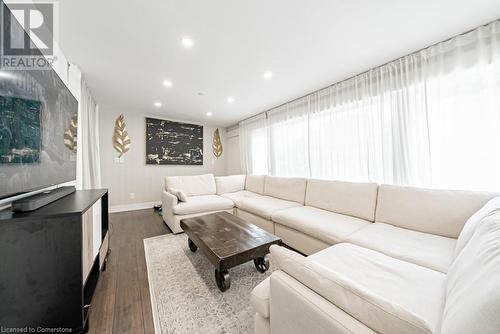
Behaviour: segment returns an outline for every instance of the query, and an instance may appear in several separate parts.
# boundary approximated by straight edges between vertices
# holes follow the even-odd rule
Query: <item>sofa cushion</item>
[[[265,175],[247,175],[246,178],[245,186],[245,190],[246,190],[263,195],[264,193]]]
[[[328,243],[313,237],[307,234],[277,223],[273,223],[274,227],[273,234],[281,238],[283,243],[300,252],[305,255],[313,254],[319,251],[329,247],[333,244],[329,241]]]
[[[446,302],[443,315],[441,333],[445,334],[474,333],[489,334],[500,333],[500,287],[500,212],[497,212],[483,219],[479,224],[469,241],[454,260],[448,272],[446,291]]]
[[[375,220],[375,212],[377,197],[378,185],[374,183],[359,183],[322,180],[308,179],[305,204],[309,206],[315,207],[334,212],[360,218],[371,221]]]
[[[188,201],[184,202],[180,202],[172,208],[174,214],[181,215],[200,213],[212,211],[223,210],[227,210],[233,208],[234,204],[231,200],[217,195],[203,195],[199,196],[194,196],[188,197]]]
[[[444,287],[446,275],[411,263],[405,262],[365,248],[346,243],[341,243],[319,252],[306,258],[283,247],[271,246],[271,255],[276,266],[378,333],[436,333],[439,325],[444,299]]]
[[[171,194],[177,197],[178,201],[185,202],[188,200],[188,196],[182,191],[172,188],[170,190],[170,194]]]
[[[255,311],[260,315],[265,318],[269,318],[269,312],[270,304],[269,306],[270,290],[270,278],[268,277],[259,284],[252,290],[251,295],[251,303]]]
[[[472,237],[476,229],[479,225],[481,221],[487,217],[496,213],[500,211],[500,197],[495,197],[489,201],[479,210],[470,217],[467,221],[461,233],[460,234],[455,247],[454,257],[458,256],[458,255]]]
[[[250,191],[244,190],[243,190],[235,192],[222,194],[221,196],[227,198],[231,200],[237,205],[243,200],[247,198],[252,197],[263,196],[261,195]]]
[[[188,196],[208,195],[212,195],[216,194],[216,186],[215,179],[213,174],[203,174],[205,175],[181,176],[167,176],[165,179],[165,189],[170,193],[172,188],[183,192]]]
[[[244,190],[245,186],[246,175],[233,175],[229,176],[225,176],[215,177],[216,187],[217,194],[220,195],[226,193],[231,193],[239,191]]]
[[[299,206],[301,205],[296,202],[288,201],[272,197],[266,196],[256,196],[254,197],[249,197],[241,200],[237,205],[238,208],[243,210],[254,214],[263,218],[270,220],[273,213],[277,211]]]
[[[275,212],[272,216],[272,220],[277,223],[296,230],[330,244],[339,243],[346,239],[349,235],[371,223],[365,220],[324,210],[307,206],[302,206]]]
[[[373,223],[349,236],[345,241],[348,242],[386,254],[386,255],[442,272],[446,273],[452,261],[456,242],[456,239],[448,238],[401,228],[386,224],[380,223]]]
[[[299,203],[304,204],[307,180],[304,178],[290,178],[280,177],[266,176],[264,190],[264,194],[270,196],[290,201],[298,202]]]
[[[379,186],[376,214],[376,221],[417,231],[439,235],[454,238],[458,237],[467,219],[478,210],[489,200],[496,196],[491,193],[463,191],[441,190],[435,190],[387,185]]]

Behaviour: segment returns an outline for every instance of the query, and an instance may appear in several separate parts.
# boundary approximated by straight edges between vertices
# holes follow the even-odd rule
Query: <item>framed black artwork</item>
[[[157,165],[203,165],[203,126],[160,119],[150,118],[146,118],[146,164]]]

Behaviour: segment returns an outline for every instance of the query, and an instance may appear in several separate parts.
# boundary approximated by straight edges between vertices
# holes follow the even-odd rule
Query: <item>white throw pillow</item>
[[[177,197],[179,201],[183,202],[187,202],[188,200],[188,196],[182,191],[176,189],[172,189],[171,187],[170,192],[171,194]]]

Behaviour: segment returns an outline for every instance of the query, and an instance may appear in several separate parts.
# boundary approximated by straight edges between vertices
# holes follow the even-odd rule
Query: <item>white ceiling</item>
[[[247,117],[427,46],[491,21],[500,18],[500,1],[496,0],[301,0],[125,0],[60,0],[60,45],[69,60],[79,66],[98,103],[104,112],[134,111],[164,116],[168,118],[227,126]],[[192,49],[185,49],[180,42],[183,36],[191,36],[195,43]],[[265,80],[262,76],[267,69],[274,73],[272,80]],[[174,86],[168,89],[161,84],[164,79],[172,80]],[[153,101],[162,101],[163,107],[158,109],[153,106]],[[228,105],[226,98],[232,95],[237,101]],[[214,113],[209,119],[205,114],[209,111]]]

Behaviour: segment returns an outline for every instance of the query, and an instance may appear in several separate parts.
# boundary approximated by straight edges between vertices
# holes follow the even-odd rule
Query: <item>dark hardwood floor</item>
[[[89,333],[96,334],[126,333],[141,334],[149,334],[154,332],[149,290],[143,243],[143,239],[172,232],[163,222],[160,216],[151,209],[111,214],[110,219],[111,224],[110,245],[111,251],[108,261],[106,270],[102,275],[98,283],[92,302],[90,313],[90,326]]]

